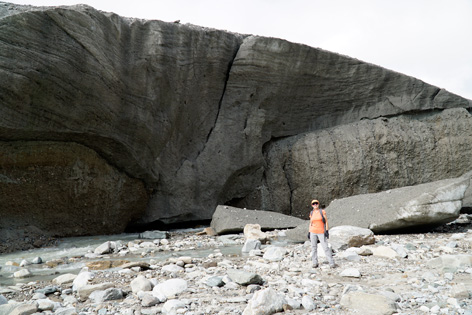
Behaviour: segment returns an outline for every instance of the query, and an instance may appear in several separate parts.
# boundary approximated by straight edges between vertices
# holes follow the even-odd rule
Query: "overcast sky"
[[[472,0],[398,0],[392,1],[370,0],[174,0],[61,0],[12,0],[13,3],[39,5],[66,5],[85,3],[99,10],[114,12],[122,16],[169,21],[179,20],[183,23],[187,23],[245,34],[250,34],[280,38],[339,53],[409,75],[472,100],[472,7]]]

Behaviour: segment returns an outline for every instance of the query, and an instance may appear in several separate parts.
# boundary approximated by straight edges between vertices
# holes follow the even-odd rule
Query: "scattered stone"
[[[351,247],[360,247],[364,245],[370,245],[375,243],[374,233],[370,230],[366,228],[362,228],[354,226],[345,225],[341,226],[337,226],[333,227],[329,230],[330,236],[330,243],[335,251],[344,250]]]
[[[79,302],[75,297],[71,295],[68,295],[63,298],[64,305],[74,305]]]
[[[154,231],[146,231],[142,233],[138,234],[141,239],[167,239],[168,237],[168,232],[164,231],[152,230]]]
[[[211,236],[215,236],[217,235],[216,231],[212,228],[210,227],[205,228],[202,232],[199,233],[202,233],[198,235],[200,235],[207,234],[205,235]]]
[[[388,315],[393,314],[397,312],[397,306],[395,302],[384,296],[380,294],[371,294],[359,291],[350,292],[342,296],[340,303],[343,307],[359,312],[363,314]]]
[[[223,281],[223,277],[217,276],[212,276],[214,277],[210,277],[206,282],[207,285],[211,287],[221,287],[225,285],[225,282]]]
[[[49,268],[55,268],[60,265],[64,264],[64,261],[61,259],[55,259],[53,260],[47,261],[46,264]]]
[[[145,307],[151,307],[156,305],[160,303],[160,300],[156,297],[151,294],[144,294],[141,300],[141,305]]]
[[[289,304],[284,304],[283,307],[283,311],[286,312],[294,309],[293,306],[288,303]]]
[[[254,257],[254,256],[258,256],[262,257],[264,253],[263,254],[262,250],[258,249],[254,249],[249,251],[249,256]]]
[[[31,272],[27,269],[22,269],[18,271],[13,273],[13,276],[16,278],[24,278],[32,276]]]
[[[40,257],[36,257],[32,260],[32,264],[42,264],[43,262],[42,258]]]
[[[22,303],[13,309],[9,314],[10,315],[27,315],[35,313],[38,309],[37,303]]]
[[[408,256],[408,254],[404,246],[396,244],[392,244],[391,247],[393,250],[397,252],[398,256],[399,257],[403,258],[407,258]]]
[[[88,284],[93,278],[93,274],[86,269],[84,270],[83,270],[77,275],[73,281],[73,288],[72,286],[73,291],[77,291]]]
[[[248,253],[253,250],[260,250],[261,248],[261,241],[260,241],[256,239],[247,239],[245,242],[244,246],[243,246],[241,251],[244,253]]]
[[[121,264],[121,268],[125,269],[129,269],[137,267],[141,270],[147,270],[150,268],[150,264],[146,262],[142,261],[136,261],[134,262],[126,263],[122,265]]]
[[[429,307],[428,307],[424,305],[420,306],[419,310],[422,312],[427,313],[431,312],[430,311]]]
[[[45,294],[43,295],[47,295],[52,294],[56,292],[60,292],[60,288],[56,286],[46,286],[46,287],[39,289],[38,289],[34,292]]]
[[[8,303],[8,301],[4,296],[0,294],[0,305]]]
[[[263,256],[263,258],[269,261],[279,261],[283,260],[287,252],[287,251],[284,247],[274,246],[270,246],[268,247],[267,247]]]
[[[38,300],[37,301],[37,310],[40,311],[44,312],[45,311],[51,311],[53,310],[55,306],[54,302],[48,299],[40,299]]]
[[[182,262],[184,265],[188,265],[193,263],[193,261],[192,257],[188,256],[182,256],[177,259],[177,262]]]
[[[393,290],[387,288],[387,290],[379,292],[381,294],[385,296],[389,299],[396,302],[400,302],[401,300],[401,296],[393,291]]]
[[[57,277],[52,280],[52,283],[60,286],[68,284],[72,284],[75,279],[76,279],[77,275],[68,273],[70,274],[64,274]]]
[[[163,303],[167,301],[167,299],[166,295],[162,292],[162,290],[155,291],[153,290],[151,294],[158,299],[160,303]]]
[[[466,269],[472,267],[472,255],[444,255],[433,259],[428,262],[428,265],[433,268],[437,268],[442,270],[444,272],[450,272],[454,273],[460,268]]]
[[[354,250],[351,248],[349,248],[349,249],[343,252],[338,253],[336,257],[350,261],[360,261],[361,259],[360,255]]]
[[[446,247],[452,248],[456,248],[458,247],[458,243],[455,241],[453,241],[448,243],[447,242]]]
[[[187,281],[183,279],[177,278],[175,279],[170,279],[158,284],[154,287],[153,292],[160,293],[169,298],[176,296],[177,296],[186,290],[187,290],[188,286]]]
[[[183,301],[177,300],[170,300],[166,302],[165,302],[163,307],[162,309],[162,313],[165,314],[170,314],[168,315],[174,314],[183,313],[179,310],[186,309],[186,305]]]
[[[142,275],[138,275],[135,279],[131,281],[130,285],[132,290],[132,292],[136,294],[141,291],[151,291],[152,289],[152,282]]]
[[[218,236],[218,241],[222,242],[224,246],[239,245],[241,240],[242,240],[241,236],[236,234],[229,234],[231,235],[226,235]]]
[[[172,273],[178,273],[186,271],[184,270],[186,269],[182,267],[174,264],[170,264],[163,267],[162,266],[162,270],[163,272]]]
[[[267,234],[263,232],[262,232],[260,224],[246,224],[243,229],[243,233],[246,239],[247,240],[251,239],[255,240],[259,240],[261,242],[265,242],[267,239]]]
[[[100,260],[98,261],[91,261],[86,263],[86,267],[88,267],[90,271],[91,270],[103,270],[112,268],[121,267],[126,264],[131,263],[127,260]]]
[[[342,277],[347,277],[356,278],[360,278],[361,276],[361,275],[360,271],[354,268],[349,268],[344,270],[340,273],[341,278]]]
[[[254,273],[241,270],[233,269],[228,269],[227,272],[228,276],[230,277],[232,281],[237,283],[240,285],[246,286],[252,284],[262,284],[263,282],[262,278],[257,274]]]
[[[280,294],[271,288],[269,288],[262,290],[255,292],[253,297],[249,300],[247,305],[243,312],[243,315],[268,314],[272,314],[283,311],[283,305],[288,304],[283,294]]]
[[[28,261],[24,259],[20,262],[19,266],[22,267],[24,267],[32,264],[31,263],[31,262]]]
[[[463,284],[458,284],[451,287],[451,296],[458,299],[469,299],[470,297],[470,292],[468,288]]]
[[[75,307],[69,306],[71,307],[62,307],[57,309],[54,313],[54,315],[77,315],[78,313]]]
[[[94,251],[94,253],[98,255],[108,254],[108,253],[112,252],[112,249],[110,241],[108,241],[98,246]]]
[[[86,300],[89,296],[89,295],[95,291],[105,290],[114,286],[114,284],[109,282],[104,282],[106,283],[103,283],[88,285],[83,286],[78,289],[78,294],[80,299],[82,300]]]
[[[371,249],[374,256],[382,257],[391,259],[400,258],[401,256],[393,249],[389,247],[385,246],[379,246],[377,247],[372,247]]]
[[[314,301],[310,296],[306,295],[304,295],[302,299],[301,303],[303,307],[306,311],[312,311],[316,309],[316,305]]]
[[[262,289],[263,288],[259,285],[251,284],[252,285],[248,285],[246,289],[246,293],[251,294],[257,291]]]
[[[117,300],[122,299],[123,297],[123,293],[121,289],[113,288],[109,288],[105,290],[97,290],[90,293],[89,298],[90,299],[95,303],[102,303],[106,301]]]
[[[373,253],[371,249],[372,248],[366,247],[368,246],[364,246],[360,247],[360,248],[356,250],[356,253],[361,256],[368,256],[373,255]]]

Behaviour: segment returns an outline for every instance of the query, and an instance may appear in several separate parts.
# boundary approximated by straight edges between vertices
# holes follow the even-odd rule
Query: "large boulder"
[[[315,195],[326,204],[337,198],[428,182],[460,175],[472,169],[472,121],[466,109],[472,107],[470,101],[411,77],[345,56],[279,39],[243,35],[189,25],[125,18],[81,5],[66,7],[31,7],[2,3],[0,7],[0,100],[0,140],[13,144],[28,140],[35,149],[44,141],[60,142],[65,146],[78,144],[95,153],[116,175],[115,187],[72,199],[69,190],[63,201],[57,199],[57,187],[46,185],[52,172],[38,172],[35,182],[43,184],[41,202],[36,209],[23,201],[14,206],[18,211],[28,215],[19,217],[9,211],[3,214],[10,204],[0,200],[1,218],[22,225],[30,225],[29,217],[35,216],[40,227],[60,235],[71,233],[94,233],[101,223],[109,233],[121,229],[138,214],[135,224],[162,223],[211,219],[216,205],[226,204],[242,208],[272,210],[289,215],[306,218],[309,200]],[[16,170],[6,163],[0,166],[0,184],[8,190],[16,186],[16,197],[28,199],[30,181],[20,181],[10,175]],[[70,188],[71,175],[64,171],[58,152],[48,167],[61,170],[52,178]],[[116,201],[117,190],[137,200],[136,205],[129,213]],[[26,170],[41,169],[40,163],[20,154],[18,163]],[[50,199],[60,202],[42,219]],[[79,231],[61,226],[71,217]],[[93,181],[82,181],[83,189],[96,190]],[[77,204],[86,213],[102,215],[77,217]],[[83,159],[83,169],[94,169],[94,161]],[[120,188],[123,181],[129,183],[126,189]],[[111,201],[102,209],[102,201]],[[102,220],[113,215],[113,220]]]
[[[305,220],[294,217],[281,214],[276,212],[255,210],[249,210],[226,206],[219,205],[215,211],[211,222],[211,226],[216,232],[218,234],[237,233],[242,232],[247,224],[259,224],[261,230],[268,230],[294,228],[300,224]]]
[[[314,197],[327,206],[333,200],[355,195],[373,193],[461,176],[472,169],[472,117],[467,110],[462,108],[426,112],[422,115],[401,115],[389,118],[367,119],[362,121],[282,139],[272,142],[266,146],[267,165],[269,166],[265,173],[266,182],[259,191],[264,192],[263,199],[267,205],[276,211],[285,211],[291,209],[291,214],[300,217],[306,217],[306,213],[311,209],[310,202]]]
[[[470,181],[470,174],[457,178],[449,179],[413,186],[400,188],[373,194],[358,195],[333,201],[326,210],[328,215],[330,226],[351,225],[370,229],[375,233],[384,232],[414,227],[433,226],[449,222],[456,219],[459,215],[462,204],[462,199]]]

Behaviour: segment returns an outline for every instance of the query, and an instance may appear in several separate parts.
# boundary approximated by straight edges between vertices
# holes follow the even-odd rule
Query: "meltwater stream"
[[[50,280],[62,274],[69,273],[77,274],[84,266],[87,262],[105,260],[102,258],[89,259],[82,256],[92,252],[100,245],[107,241],[121,241],[125,243],[139,239],[139,234],[133,234],[127,234],[96,236],[76,237],[59,239],[57,245],[53,247],[35,249],[26,251],[22,251],[5,254],[0,254],[0,287],[10,286],[19,283],[26,283],[32,281]],[[138,261],[142,260],[148,262],[152,259],[159,261],[164,260],[172,256],[189,256],[197,258],[202,258],[214,253],[216,249],[224,255],[240,255],[241,251],[242,245],[230,245],[228,246],[195,248],[190,250],[181,250],[177,252],[172,250],[150,253],[143,257],[139,254],[128,254],[125,256],[110,255],[106,260],[121,260]],[[32,264],[25,267],[32,273],[32,276],[25,278],[14,278],[13,273],[24,268],[17,266],[4,265],[10,261],[19,264],[22,260],[26,260],[30,262],[37,257],[41,257],[43,264]],[[64,258],[69,258],[69,263],[59,265],[53,268],[47,268],[44,262],[50,261]],[[70,260],[77,256],[76,262]]]

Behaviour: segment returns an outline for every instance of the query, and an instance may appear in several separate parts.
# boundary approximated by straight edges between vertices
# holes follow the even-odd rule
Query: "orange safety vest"
[[[322,218],[319,211],[313,211],[313,209],[310,213],[310,223],[309,232],[317,234],[323,234],[324,230]],[[326,230],[328,230],[328,225],[327,218],[325,210],[322,210],[323,215],[326,221]]]

